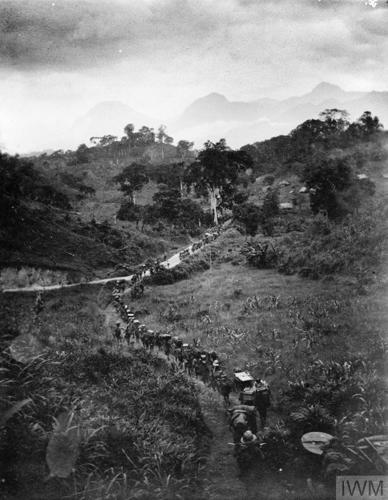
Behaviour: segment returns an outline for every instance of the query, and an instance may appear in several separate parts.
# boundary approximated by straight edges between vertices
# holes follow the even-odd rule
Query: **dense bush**
[[[163,268],[152,274],[152,275],[145,278],[144,283],[152,285],[166,285],[175,283],[175,282],[189,278],[192,274],[206,270],[210,267],[209,262],[198,256],[193,256],[187,261],[181,262],[179,265],[171,269]]]
[[[248,242],[242,247],[241,253],[246,257],[247,261],[250,265],[259,269],[272,268],[276,267],[278,256],[276,250],[271,241],[264,240],[262,241],[254,241]]]
[[[335,223],[330,221],[320,214],[313,218],[306,231],[302,233],[293,233],[285,236],[277,243],[276,247],[279,255],[278,266],[279,271],[287,273],[301,272],[305,277],[318,277],[334,273],[353,274],[361,276],[377,268],[381,260],[383,245],[386,235],[386,229],[384,225],[387,215],[387,208],[380,204],[369,204],[361,209],[357,214],[350,215],[342,221]]]
[[[12,156],[0,153],[0,222],[5,226],[11,226],[18,221],[19,223],[25,209],[22,205],[27,201],[38,201],[45,204],[67,209],[71,207],[67,196],[48,184],[46,179],[36,170],[31,162],[21,159],[17,156]]]
[[[383,379],[377,375],[374,363],[366,362],[362,359],[356,357],[340,362],[325,362],[318,360],[298,374],[299,381],[289,382],[289,389],[284,392],[284,401],[290,409],[295,408],[295,413],[291,414],[292,427],[295,432],[308,432],[305,427],[321,417],[322,423],[316,426],[316,430],[333,432],[336,422],[336,433],[340,435],[345,439],[357,440],[363,436],[383,433],[386,423],[385,392],[385,385]],[[318,404],[323,410],[316,409]]]
[[[8,409],[14,402],[24,400],[27,396],[32,400],[9,420],[2,430],[1,451],[3,480],[1,487],[6,489],[12,486],[24,489],[31,487],[30,480],[40,484],[40,494],[46,498],[63,498],[73,487],[73,480],[77,483],[77,489],[81,489],[91,480],[107,483],[119,473],[125,473],[127,493],[133,488],[146,489],[148,498],[158,498],[157,488],[168,488],[165,479],[170,475],[170,481],[180,486],[182,498],[187,498],[182,493],[195,478],[201,458],[201,446],[206,445],[203,439],[208,433],[203,421],[194,386],[182,375],[171,372],[167,364],[143,351],[126,356],[103,349],[91,352],[87,338],[77,341],[65,339],[57,352],[48,353],[26,365],[19,364],[6,355],[1,358],[1,368],[5,376],[2,383],[4,390],[2,404]],[[80,437],[75,477],[57,487],[54,497],[49,495],[50,483],[46,488],[40,471],[44,471],[45,453],[52,432],[53,418],[64,414],[71,415]],[[28,480],[21,471],[17,476],[14,472],[22,461],[24,468],[30,456],[40,465]],[[57,459],[52,451],[51,461],[62,460],[66,452],[66,442],[62,441],[62,449]],[[28,467],[29,476],[32,469]]]

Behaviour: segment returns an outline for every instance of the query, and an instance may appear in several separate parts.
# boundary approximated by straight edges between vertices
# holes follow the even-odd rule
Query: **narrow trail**
[[[226,411],[221,396],[215,391],[196,378],[188,376],[198,389],[198,397],[206,425],[212,433],[212,439],[210,445],[210,449],[202,479],[206,497],[210,500],[247,500],[249,497],[244,483],[238,479],[238,468],[233,453],[232,437],[229,429]],[[126,325],[114,307],[113,302],[109,302],[101,311],[105,316],[105,322],[108,338],[111,334],[112,328],[118,321],[123,329]],[[130,347],[123,343],[123,350],[128,352],[132,349],[138,349],[143,346],[138,342],[132,342]],[[152,354],[158,357],[171,362],[164,353],[155,348]]]
[[[56,290],[68,288],[72,288],[84,285],[103,285],[112,282],[122,281],[131,282],[133,274],[125,276],[106,278],[68,284],[44,285],[32,285],[28,287],[20,288],[7,288],[2,290],[3,293],[34,292]],[[183,247],[176,253],[166,260],[160,263],[161,266],[171,269],[181,263],[180,252],[188,251],[190,255],[195,254],[201,250],[193,250],[193,243],[189,246]],[[147,271],[142,276],[149,276],[151,272]]]
[[[213,434],[210,452],[206,464],[206,470],[204,474],[204,488],[210,500],[247,500],[248,494],[244,483],[238,479],[238,469],[236,461],[233,455],[232,435],[229,429],[226,412],[221,397],[217,393],[200,382],[196,381],[196,384],[201,385],[199,393],[199,399],[206,424]]]

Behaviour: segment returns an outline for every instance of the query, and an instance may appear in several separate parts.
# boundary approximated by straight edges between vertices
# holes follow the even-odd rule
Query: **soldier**
[[[133,332],[135,337],[138,342],[140,338],[140,321],[135,319],[134,319],[132,323]]]
[[[196,367],[196,371],[198,376],[202,379],[204,383],[208,383],[209,379],[209,371],[206,354],[200,354],[200,359]]]
[[[163,343],[164,351],[166,356],[169,357],[169,356],[171,352],[171,340],[170,336],[166,336],[164,339],[164,345]]]
[[[34,306],[34,310],[37,315],[42,311],[44,306],[43,304],[43,300],[41,292],[40,291],[37,295]]]
[[[154,332],[153,330],[149,330],[147,331],[148,337],[148,345],[151,352],[153,352],[153,351],[155,344],[155,337]]]
[[[230,403],[230,399],[229,398],[232,391],[233,384],[232,383],[227,377],[225,373],[222,373],[219,380],[218,381],[218,389],[220,393],[224,400],[225,407],[229,407]]]
[[[114,332],[114,336],[117,341],[120,341],[121,339],[122,332],[121,331],[120,323],[119,320],[116,324],[116,326]]]
[[[217,382],[220,375],[222,371],[221,368],[220,364],[218,359],[215,359],[212,364],[211,367],[211,385],[214,390],[218,389],[217,388]]]
[[[211,360],[213,362],[217,360],[218,360],[218,356],[216,352],[215,351],[211,351],[209,354],[209,357]]]
[[[131,330],[132,330],[130,322],[129,324],[127,324],[124,335],[124,337],[127,342],[128,346],[129,346],[132,334]]]
[[[251,431],[247,429],[242,436],[235,450],[237,462],[239,467],[241,476],[245,475],[257,466],[259,462],[263,459],[263,455],[260,446],[260,442],[255,434]]]
[[[270,406],[271,402],[271,393],[270,388],[266,381],[259,379],[255,381],[255,390],[256,388],[254,404],[260,416],[261,426],[263,430],[266,424],[267,410]]]
[[[144,330],[146,331],[141,331],[141,339],[144,347],[147,349],[150,347],[150,337],[148,331],[149,330]]]
[[[155,346],[159,349],[157,350],[161,350],[163,346],[163,339],[159,330],[155,334]]]
[[[195,350],[191,345],[187,352],[187,368],[189,375],[191,375],[195,374],[195,369],[196,355]]]
[[[237,444],[240,440],[243,434],[247,429],[255,433],[257,432],[256,411],[254,406],[246,405],[237,405],[228,410],[230,417],[230,429],[232,430],[234,442]]]

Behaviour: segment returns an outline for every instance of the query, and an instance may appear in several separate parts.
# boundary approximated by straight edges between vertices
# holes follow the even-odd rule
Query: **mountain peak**
[[[222,94],[215,92],[213,92],[197,100],[200,101],[210,101],[216,103],[224,103],[228,101],[226,97]]]
[[[338,92],[338,91],[343,92],[343,89],[337,85],[329,83],[330,82],[320,82],[312,91],[312,93],[321,92],[329,92],[327,91],[335,92],[333,91]]]

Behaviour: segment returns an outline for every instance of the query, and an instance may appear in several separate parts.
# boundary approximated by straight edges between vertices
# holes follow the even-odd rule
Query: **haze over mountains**
[[[177,118],[168,120],[158,117],[146,116],[126,104],[116,101],[108,101],[99,103],[83,116],[76,120],[69,135],[69,141],[74,147],[81,143],[88,143],[90,137],[111,134],[122,137],[125,124],[134,123],[136,128],[146,125],[156,128],[161,123],[166,124],[169,132],[175,140],[186,139],[195,141],[196,147],[200,147],[206,140],[217,140],[223,136],[232,147],[239,147],[245,144],[270,138],[277,135],[289,133],[295,126],[308,119],[318,117],[319,113],[327,108],[347,109],[352,120],[356,119],[367,109],[378,116],[383,124],[388,128],[388,92],[358,92],[346,91],[336,85],[322,82],[310,92],[301,96],[295,96],[282,100],[263,98],[247,102],[228,100],[226,96],[218,93],[211,93],[192,102]]]

